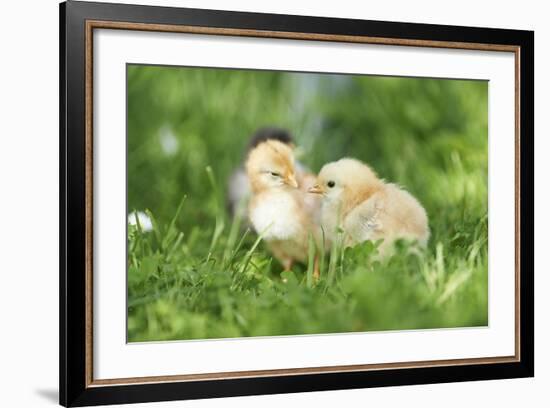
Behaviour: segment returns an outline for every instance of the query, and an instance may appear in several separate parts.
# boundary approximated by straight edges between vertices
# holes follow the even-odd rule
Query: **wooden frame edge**
[[[521,62],[521,47],[518,46],[514,53],[515,63],[515,98],[514,103],[515,123],[515,169],[514,173],[515,177],[515,190],[514,194],[515,200],[515,292],[515,355],[519,362],[521,359],[521,300],[520,296],[521,292],[521,253],[520,249],[521,245],[521,193],[521,160],[520,156],[521,128]]]
[[[292,376],[306,374],[322,374],[346,372],[364,372],[376,370],[407,369],[437,367],[449,366],[451,365],[458,366],[476,364],[487,364],[510,363],[519,362],[515,356],[505,356],[503,357],[496,357],[427,361],[405,362],[353,365],[331,366],[265,370],[258,370],[194,374],[121,378],[94,380],[88,387],[99,387],[117,385],[152,384],[159,383],[201,381],[216,380],[228,380],[244,378],[273,377]]]
[[[309,33],[263,30],[207,27],[187,25],[178,25],[113,21],[92,19],[86,21],[86,27],[93,30],[95,28],[143,31],[195,34],[262,38],[286,39],[351,43],[403,46],[476,50],[510,52],[515,52],[519,46],[515,45],[478,43],[411,39],[405,39],[382,37]]]
[[[85,275],[86,297],[86,320],[85,325],[86,329],[85,384],[86,387],[90,386],[93,380],[93,61],[93,27],[87,24],[85,36],[86,46],[85,56],[86,54],[85,74],[86,78],[85,95],[85,125],[86,129],[85,134],[85,155],[86,159],[85,166],[85,190],[86,204],[85,208],[86,224],[85,242],[86,254]]]

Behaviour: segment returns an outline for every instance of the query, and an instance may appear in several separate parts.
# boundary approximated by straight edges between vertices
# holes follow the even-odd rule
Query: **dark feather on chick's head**
[[[247,148],[247,152],[248,152],[258,146],[259,144],[268,140],[276,140],[288,145],[293,145],[294,143],[293,137],[290,132],[285,129],[276,127],[262,127],[257,130],[252,136],[249,143]]]

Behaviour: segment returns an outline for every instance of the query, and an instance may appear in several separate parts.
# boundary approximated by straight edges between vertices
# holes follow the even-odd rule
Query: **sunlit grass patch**
[[[226,235],[215,226],[204,230],[194,230],[194,239],[176,228],[174,219],[165,228],[159,224],[149,211],[155,229],[149,233],[133,225],[129,226],[128,315],[129,340],[134,341],[281,335],[379,330],[414,329],[487,325],[487,247],[482,225],[470,233],[470,245],[453,247],[452,243],[458,236],[425,251],[408,242],[398,242],[395,255],[385,261],[377,258],[377,243],[366,242],[353,248],[334,247],[323,264],[319,280],[313,281],[311,266],[298,266],[285,273],[260,243],[261,238],[247,231],[239,230],[239,237],[235,238],[237,219]]]

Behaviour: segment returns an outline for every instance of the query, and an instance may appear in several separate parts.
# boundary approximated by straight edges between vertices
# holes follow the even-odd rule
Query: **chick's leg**
[[[284,271],[287,272],[291,270],[293,264],[293,260],[290,258],[286,258],[282,260],[283,268],[284,266]]]
[[[313,277],[315,282],[316,282],[319,280],[320,276],[319,263],[319,259],[318,255],[316,255],[314,261]]]
[[[278,242],[272,242],[270,245],[270,249],[276,259],[281,263],[283,267],[285,272],[290,271],[294,261],[291,257],[289,257],[287,253],[286,253]]]
[[[289,258],[284,258],[286,259],[281,259],[280,261],[283,265],[284,269],[284,272],[289,272],[291,269],[293,262],[293,260]],[[282,281],[283,283],[287,283],[288,281],[287,277],[283,276],[282,277]]]

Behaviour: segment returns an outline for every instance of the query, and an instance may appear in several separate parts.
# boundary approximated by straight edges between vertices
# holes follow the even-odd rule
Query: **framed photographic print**
[[[524,31],[67,1],[60,6],[60,192],[60,401],[65,407],[520,377],[534,375],[533,280],[533,151],[534,33]]]

